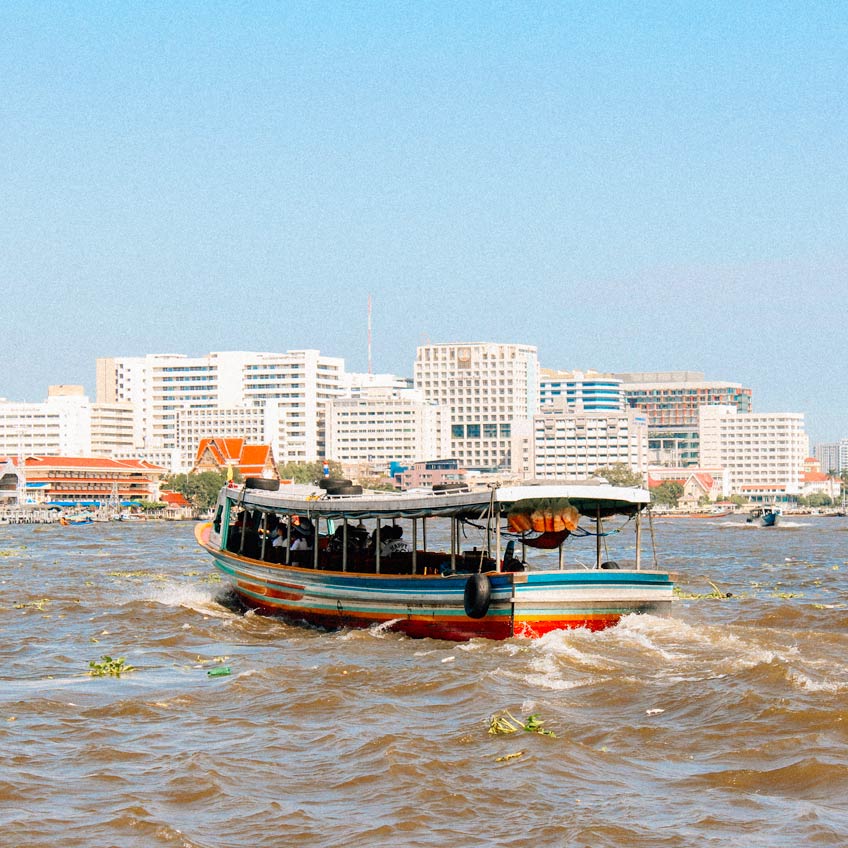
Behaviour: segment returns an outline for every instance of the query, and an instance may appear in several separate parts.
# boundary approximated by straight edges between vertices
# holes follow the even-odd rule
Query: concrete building
[[[699,407],[707,405],[733,406],[742,414],[751,412],[751,390],[739,384],[725,381],[706,381],[703,372],[681,371],[677,372],[649,372],[625,373],[614,375],[622,380],[622,389],[628,406],[643,411],[648,419],[650,460],[652,465],[695,466],[704,461],[700,458]]]
[[[420,392],[409,390],[398,392],[393,389],[373,389],[361,391],[358,397],[334,399],[326,404],[326,456],[345,465],[361,464],[371,469],[372,473],[387,473],[392,462],[406,464],[422,461],[427,457],[448,457],[451,444],[449,419],[446,409],[438,404],[424,402]]]
[[[848,469],[848,439],[843,439],[836,443],[822,444],[817,444],[814,449],[814,455],[820,464],[820,470],[824,473],[832,473],[839,474],[844,470]]]
[[[599,411],[621,410],[625,408],[625,401],[621,379],[611,374],[604,374],[594,371],[563,371],[542,368],[540,372],[540,402],[542,406],[562,401],[571,409],[590,412]]]
[[[421,391],[426,401],[444,406],[449,410],[451,430],[451,448],[448,455],[457,459],[460,465],[469,470],[507,468],[510,464],[511,436],[514,423],[531,419],[538,409],[539,374],[537,350],[534,346],[515,344],[472,343],[427,344],[418,347],[414,370],[415,387]]]
[[[188,432],[202,420],[201,410],[210,410],[210,425],[220,411],[252,407],[265,409],[264,424],[275,428],[272,432],[265,431],[259,441],[273,444],[278,461],[315,461],[325,454],[324,404],[344,392],[341,383],[344,367],[343,359],[323,356],[316,350],[300,350],[283,353],[215,352],[203,357],[190,358],[183,355],[153,354],[140,358],[97,359],[97,400],[134,403],[138,453],[173,451],[177,465],[174,471],[187,471],[191,466],[197,445],[187,447],[180,434],[180,415]],[[204,435],[228,435],[219,430]],[[195,419],[184,413],[197,413]]]
[[[602,412],[573,411],[562,402],[543,406],[531,421],[516,423],[513,436],[512,457],[512,472],[519,478],[543,478],[580,479],[592,476],[597,469],[622,463],[635,472],[646,474],[648,465],[648,440],[647,423],[643,415],[633,410],[613,410]]]
[[[445,458],[437,460],[429,460],[415,463],[410,467],[395,475],[395,482],[398,489],[405,490],[419,488],[429,488],[443,484],[455,484],[468,482],[466,472],[460,466],[457,460],[452,458]]]
[[[729,490],[732,494],[742,494],[755,502],[784,501],[800,494],[805,460],[809,451],[809,441],[804,428],[804,415],[800,413],[739,413],[735,406],[714,405],[700,407],[700,429],[702,465],[726,468]]]
[[[133,411],[130,405],[118,403],[91,403],[80,385],[56,385],[49,387],[47,401],[40,403],[23,403],[0,400],[0,454],[17,455],[22,454],[92,456],[114,456],[116,452],[132,446]]]

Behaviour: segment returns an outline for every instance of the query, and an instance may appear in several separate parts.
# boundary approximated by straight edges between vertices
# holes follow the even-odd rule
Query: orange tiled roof
[[[244,439],[238,438],[225,439],[212,437],[202,439],[198,445],[194,464],[195,468],[202,465],[205,457],[209,456],[220,469],[229,466],[235,467],[243,476],[259,476],[269,467],[273,467],[273,459],[270,445],[259,445],[245,444]]]
[[[167,473],[167,469],[144,460],[132,459],[120,460],[101,457],[85,457],[43,456],[26,456],[24,462],[26,469],[36,471],[47,468],[56,468],[74,470],[96,470],[145,472],[149,471]],[[17,465],[17,458],[11,458],[12,463]]]

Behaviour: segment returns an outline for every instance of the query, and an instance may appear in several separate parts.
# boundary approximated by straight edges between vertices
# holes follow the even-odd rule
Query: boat
[[[77,515],[63,516],[59,519],[59,523],[63,526],[73,526],[93,524],[94,520],[93,516],[88,514],[83,515]]]
[[[648,491],[601,484],[547,484],[404,493],[364,491],[358,486],[285,485],[262,478],[248,478],[242,486],[226,485],[220,491],[212,521],[195,525],[196,539],[246,608],[327,629],[379,627],[412,636],[462,641],[477,637],[504,639],[515,636],[538,637],[557,629],[583,628],[595,631],[615,625],[624,616],[636,613],[669,614],[674,585],[668,572],[642,568],[643,510],[651,503]],[[605,559],[606,545],[632,521],[635,528],[635,549],[632,564]],[[591,564],[565,564],[565,544],[588,539]]]
[[[773,527],[777,525],[781,514],[780,508],[773,506],[764,506],[760,507],[755,507],[751,512],[746,523],[758,523],[763,527]]]

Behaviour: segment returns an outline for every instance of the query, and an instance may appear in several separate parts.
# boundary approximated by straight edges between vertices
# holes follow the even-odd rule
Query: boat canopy
[[[306,513],[333,520],[388,519],[431,517],[459,517],[467,519],[479,519],[496,512],[504,514],[517,505],[526,509],[552,501],[566,501],[583,515],[590,517],[607,517],[613,515],[633,515],[650,502],[650,494],[646,490],[605,485],[556,485],[511,486],[468,492],[421,493],[367,492],[360,495],[342,496],[328,495],[318,487],[300,486],[296,492],[291,485],[277,491],[258,489],[228,488],[226,497],[235,504],[283,515],[302,515]]]

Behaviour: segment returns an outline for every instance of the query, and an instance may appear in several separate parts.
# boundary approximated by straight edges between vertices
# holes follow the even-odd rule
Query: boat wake
[[[182,582],[166,581],[139,588],[138,595],[127,600],[131,602],[146,601],[168,607],[189,609],[202,614],[218,618],[231,618],[234,612],[228,607],[227,598],[223,596],[220,586],[201,587],[196,584]]]
[[[624,617],[617,626],[595,633],[582,629],[555,631],[529,643],[526,648],[531,658],[528,669],[501,671],[531,685],[550,690],[566,690],[615,682],[618,687],[628,681],[649,681],[664,686],[735,677],[766,674],[791,691],[832,692],[848,689],[848,665],[830,669],[827,675],[808,657],[809,651],[805,646],[783,642],[775,632],[743,627],[729,628],[725,625],[691,625],[680,619],[638,615]]]

